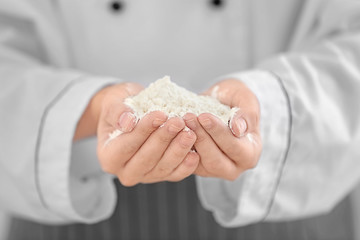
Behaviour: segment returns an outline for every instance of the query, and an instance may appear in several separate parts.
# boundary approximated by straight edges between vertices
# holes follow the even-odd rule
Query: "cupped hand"
[[[199,162],[199,155],[191,150],[196,140],[196,135],[192,130],[184,131],[185,123],[182,118],[169,118],[163,113],[158,111],[149,113],[139,121],[128,107],[122,103],[126,97],[137,94],[143,88],[136,84],[121,84],[107,88],[101,104],[101,112],[98,125],[98,148],[97,150],[100,163],[104,171],[116,175],[124,186],[131,186],[141,183],[150,183],[164,181],[180,181],[193,173],[197,167]],[[118,130],[119,135],[110,141],[108,136],[116,130]]]
[[[218,83],[205,92],[205,95],[216,95],[219,101],[231,107],[235,107],[239,108],[235,115],[230,121],[229,125],[225,125],[219,118],[209,113],[204,113],[198,116],[189,113],[184,116],[185,124],[196,133],[197,139],[194,145],[196,150],[200,157],[200,162],[195,172],[199,176],[223,178],[229,180],[235,180],[242,172],[255,167],[260,157],[262,146],[259,123],[260,115],[260,111],[259,104],[255,95],[241,81],[234,79],[227,79]]]

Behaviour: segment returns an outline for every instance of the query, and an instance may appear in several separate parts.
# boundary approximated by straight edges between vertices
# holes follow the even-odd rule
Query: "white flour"
[[[187,113],[192,113],[199,115],[202,113],[210,113],[218,117],[227,125],[231,117],[236,112],[237,108],[232,109],[228,106],[222,104],[215,98],[216,94],[211,94],[214,96],[200,96],[181,87],[170,81],[170,77],[167,76],[161,79],[160,79],[149,85],[149,87],[145,89],[137,95],[125,99],[125,104],[134,110],[135,115],[140,119],[149,112],[156,111],[162,111],[170,117],[182,117]]]
[[[160,79],[149,85],[149,87],[145,89],[137,95],[129,97],[124,100],[124,103],[132,109],[133,109],[135,115],[139,120],[147,114],[154,111],[161,111],[168,115],[168,117],[182,117],[187,113],[193,113],[198,116],[202,113],[210,113],[218,117],[224,124],[228,125],[228,123],[239,108],[231,108],[228,106],[220,103],[216,98],[218,87],[215,87],[212,96],[200,96],[181,87],[172,82],[168,76],[163,77],[165,78]],[[109,134],[109,138],[106,143],[106,144],[113,139],[122,134],[121,130],[116,130]]]

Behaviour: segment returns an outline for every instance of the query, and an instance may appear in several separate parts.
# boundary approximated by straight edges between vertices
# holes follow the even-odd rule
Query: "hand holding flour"
[[[138,122],[137,117],[133,114],[131,109],[123,103],[125,98],[136,94],[143,89],[140,85],[129,83],[109,87],[99,92],[94,98],[100,114],[97,131],[98,139],[98,156],[103,170],[117,176],[124,186],[130,186],[140,183],[149,183],[163,181],[179,181],[192,174],[197,167],[199,160],[198,154],[190,151],[196,139],[195,134],[191,131],[183,131],[185,124],[183,119],[178,117],[169,119],[165,114],[159,111],[155,111],[150,113],[145,116]],[[109,142],[109,134],[116,129],[115,133],[119,133]]]
[[[197,140],[195,143],[195,147],[200,157],[200,162],[195,174],[202,176],[218,177],[230,180],[234,180],[243,172],[248,169],[255,167],[260,156],[262,147],[259,124],[260,114],[259,106],[256,96],[241,82],[234,79],[229,79],[220,82],[208,90],[205,95],[215,95],[220,102],[231,107],[236,107],[240,109],[235,115],[230,122],[231,129],[213,115],[208,113],[201,114],[197,117],[193,114],[188,114],[184,116],[185,121],[187,126],[195,132],[197,136]]]
[[[186,122],[186,126],[196,133],[197,139],[194,145],[197,152],[200,156],[200,163],[195,173],[202,176],[210,176],[233,180],[237,178],[239,174],[246,170],[255,166],[259,158],[262,147],[259,126],[260,111],[258,102],[256,96],[240,81],[233,79],[223,80],[208,90],[206,94],[212,96],[200,96],[185,89],[172,82],[168,76],[154,82],[136,96],[125,99],[125,104],[134,110],[135,114],[141,119],[148,114],[157,110],[164,112],[171,117],[182,117]]]
[[[105,88],[94,96],[79,122],[74,139],[78,139],[96,134],[97,127],[98,143],[98,156],[103,170],[117,176],[123,185],[130,186],[140,183],[149,183],[163,181],[179,181],[194,173],[203,176],[210,176],[233,180],[237,178],[240,173],[255,166],[260,155],[261,149],[261,140],[259,132],[259,106],[256,98],[246,86],[237,80],[225,80],[210,89],[207,94],[211,93],[213,97],[199,96],[184,89],[171,82],[168,77],[161,79],[144,90],[142,86],[132,83],[119,84]],[[230,118],[231,130],[226,124]],[[197,152],[191,151],[194,146]],[[185,125],[191,128],[186,130]],[[218,100],[214,99],[215,94]]]

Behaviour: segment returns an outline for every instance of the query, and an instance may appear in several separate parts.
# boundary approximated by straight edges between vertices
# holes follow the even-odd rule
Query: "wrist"
[[[103,99],[108,91],[109,87],[105,87],[99,91],[92,97],[82,115],[77,124],[77,125],[73,139],[74,141],[93,136],[95,136],[97,132],[97,128],[101,111]]]

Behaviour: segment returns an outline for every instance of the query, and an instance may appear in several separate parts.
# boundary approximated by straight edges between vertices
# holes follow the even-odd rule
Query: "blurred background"
[[[7,219],[5,214],[2,212],[0,212],[0,238],[1,240],[6,239],[6,233],[8,232],[6,232],[8,225],[8,219]]]

